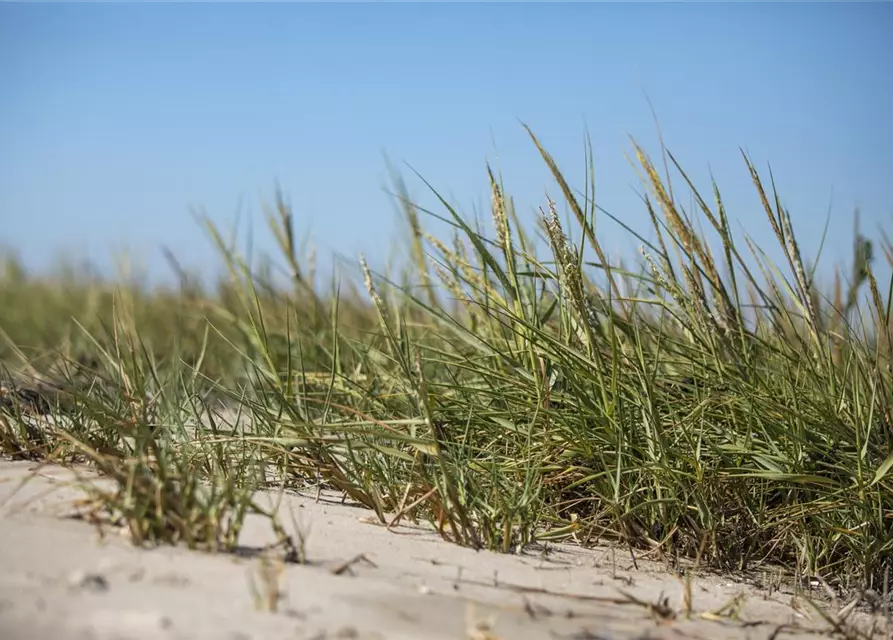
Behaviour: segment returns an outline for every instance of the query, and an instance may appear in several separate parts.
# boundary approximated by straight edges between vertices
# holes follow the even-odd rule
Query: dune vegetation
[[[595,227],[611,215],[595,207],[593,171],[583,186],[571,185],[532,132],[530,140],[554,179],[536,221],[521,220],[497,173],[490,171],[492,220],[483,225],[468,219],[442,198],[435,212],[414,205],[398,182],[395,191],[409,229],[409,266],[398,275],[375,274],[361,260],[358,278],[343,275],[330,287],[314,286],[311,261],[296,248],[294,213],[281,195],[267,217],[282,254],[251,262],[208,217],[199,217],[228,274],[211,287],[183,272],[180,288],[152,288],[111,281],[74,270],[37,276],[11,255],[0,268],[0,362],[4,363],[0,448],[5,456],[88,465],[114,482],[91,490],[93,517],[125,524],[137,544],[180,543],[210,551],[233,549],[246,514],[264,512],[291,551],[300,552],[274,513],[253,498],[258,488],[328,487],[369,508],[380,520],[425,520],[456,544],[505,552],[552,541],[615,542],[676,563],[685,558],[727,573],[780,565],[797,577],[818,577],[837,590],[885,589],[893,562],[893,392],[890,282],[877,281],[874,248],[893,267],[893,244],[856,236],[851,263],[839,265],[828,290],[821,289],[770,178],[741,156],[784,259],[775,265],[748,237],[735,233],[717,184],[694,185],[668,151],[659,165],[634,146],[652,229],[628,231],[642,250],[612,265]],[[432,216],[454,232],[435,236],[424,228]]]

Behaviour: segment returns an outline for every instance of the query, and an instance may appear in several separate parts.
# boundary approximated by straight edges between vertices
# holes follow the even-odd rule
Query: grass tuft
[[[281,541],[288,539],[274,514],[253,501],[259,488],[335,488],[391,524],[403,518],[429,521],[453,543],[507,552],[558,538],[588,544],[609,539],[668,558],[697,557],[699,564],[736,572],[777,564],[845,591],[880,590],[893,562],[893,382],[890,321],[893,282],[878,282],[872,242],[857,233],[851,265],[838,265],[831,289],[821,290],[770,175],[766,179],[745,154],[742,159],[778,245],[771,251],[731,232],[729,214],[715,182],[702,194],[669,151],[664,177],[642,148],[633,144],[651,227],[651,241],[617,221],[642,245],[635,263],[611,264],[595,230],[597,216],[591,166],[583,193],[575,190],[532,131],[527,129],[561,196],[545,200],[534,230],[524,230],[500,178],[489,168],[492,234],[472,225],[427,182],[443,213],[430,212],[411,202],[402,179],[394,178],[410,234],[410,266],[397,279],[376,273],[361,259],[361,277],[346,294],[336,280],[324,295],[314,281],[314,260],[298,250],[292,210],[280,193],[267,218],[286,265],[278,277],[271,257],[249,262],[205,215],[198,216],[228,271],[212,291],[183,273],[179,290],[156,290],[104,281],[76,269],[39,279],[9,256],[0,272],[0,359],[12,370],[4,387],[0,447],[8,455],[88,462],[113,484],[92,494],[99,511],[125,524],[137,543],[180,543],[211,550],[233,550],[247,514],[268,516]],[[451,227],[451,237],[433,237],[422,225],[426,214]],[[682,206],[670,181],[670,169],[692,195],[693,211]],[[883,258],[893,267],[893,244],[881,237]],[[557,213],[564,206],[572,213],[570,229]]]

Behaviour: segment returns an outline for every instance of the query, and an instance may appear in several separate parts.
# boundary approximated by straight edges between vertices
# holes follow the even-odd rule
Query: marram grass
[[[318,294],[310,266],[296,248],[291,208],[279,197],[268,218],[283,256],[289,282],[273,284],[271,263],[252,269],[205,216],[201,219],[229,274],[210,291],[186,278],[178,291],[152,291],[66,274],[37,280],[10,257],[0,279],[0,356],[21,381],[29,373],[65,379],[66,415],[39,433],[22,412],[14,382],[8,382],[0,444],[7,455],[90,461],[118,488],[95,494],[97,508],[125,523],[139,542],[184,542],[202,548],[233,548],[246,513],[266,511],[251,498],[258,486],[289,488],[317,483],[343,491],[384,519],[425,519],[455,543],[509,552],[536,542],[614,540],[665,558],[698,557],[701,564],[733,572],[778,564],[845,589],[882,588],[893,564],[893,378],[891,370],[890,285],[876,281],[870,242],[857,237],[852,264],[839,267],[832,290],[820,291],[774,188],[743,158],[784,261],[773,265],[749,238],[735,239],[718,187],[704,197],[668,152],[666,158],[697,207],[687,212],[645,152],[634,147],[652,228],[630,264],[611,264],[596,232],[592,171],[581,192],[571,186],[532,132],[530,137],[556,182],[555,196],[542,204],[536,239],[525,231],[499,179],[490,171],[492,228],[483,232],[439,197],[440,212],[424,212],[397,189],[411,235],[411,267],[398,280],[374,275],[364,261],[352,290]],[[428,213],[452,225],[452,236],[433,237],[421,222]],[[207,409],[222,398],[231,409],[221,418]],[[893,245],[881,238],[885,259],[893,265]],[[571,229],[557,213],[570,211]],[[701,225],[719,240],[709,244]]]

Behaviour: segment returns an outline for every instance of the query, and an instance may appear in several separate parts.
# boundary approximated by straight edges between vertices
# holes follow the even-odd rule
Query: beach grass
[[[9,255],[0,272],[0,359],[7,369],[0,443],[4,455],[65,462],[88,462],[112,483],[92,492],[93,515],[123,523],[138,543],[179,543],[210,550],[232,550],[247,514],[267,515],[283,545],[293,545],[273,511],[254,500],[256,489],[329,488],[368,508],[383,522],[421,519],[457,544],[509,553],[555,540],[589,545],[610,540],[674,563],[696,557],[701,565],[736,574],[781,565],[796,578],[815,577],[842,591],[886,588],[893,560],[893,371],[891,367],[891,282],[877,281],[875,247],[893,267],[893,245],[856,236],[851,262],[836,266],[832,286],[821,289],[772,182],[742,154],[742,168],[750,177],[783,260],[771,264],[767,249],[734,232],[717,184],[694,185],[669,152],[662,149],[660,168],[634,144],[651,229],[628,230],[641,252],[612,265],[595,224],[612,216],[596,208],[591,153],[584,186],[572,186],[532,131],[531,144],[554,178],[538,219],[526,228],[497,174],[488,167],[492,220],[487,229],[463,216],[431,186],[440,208],[424,211],[398,183],[395,193],[407,220],[410,265],[396,276],[374,273],[362,259],[355,279],[343,274],[328,289],[315,286],[310,259],[296,247],[294,213],[280,194],[266,218],[282,254],[250,263],[208,216],[198,216],[227,274],[211,288],[181,272],[180,288],[150,289],[72,269],[38,277]],[[432,218],[453,232],[432,236],[424,223]],[[675,193],[684,191],[696,205],[686,210]]]

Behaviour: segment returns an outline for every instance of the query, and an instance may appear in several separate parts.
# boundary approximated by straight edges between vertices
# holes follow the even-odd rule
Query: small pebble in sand
[[[69,574],[68,579],[68,583],[71,588],[95,592],[103,592],[108,590],[109,584],[107,580],[102,574],[86,572],[81,570],[76,570]]]

